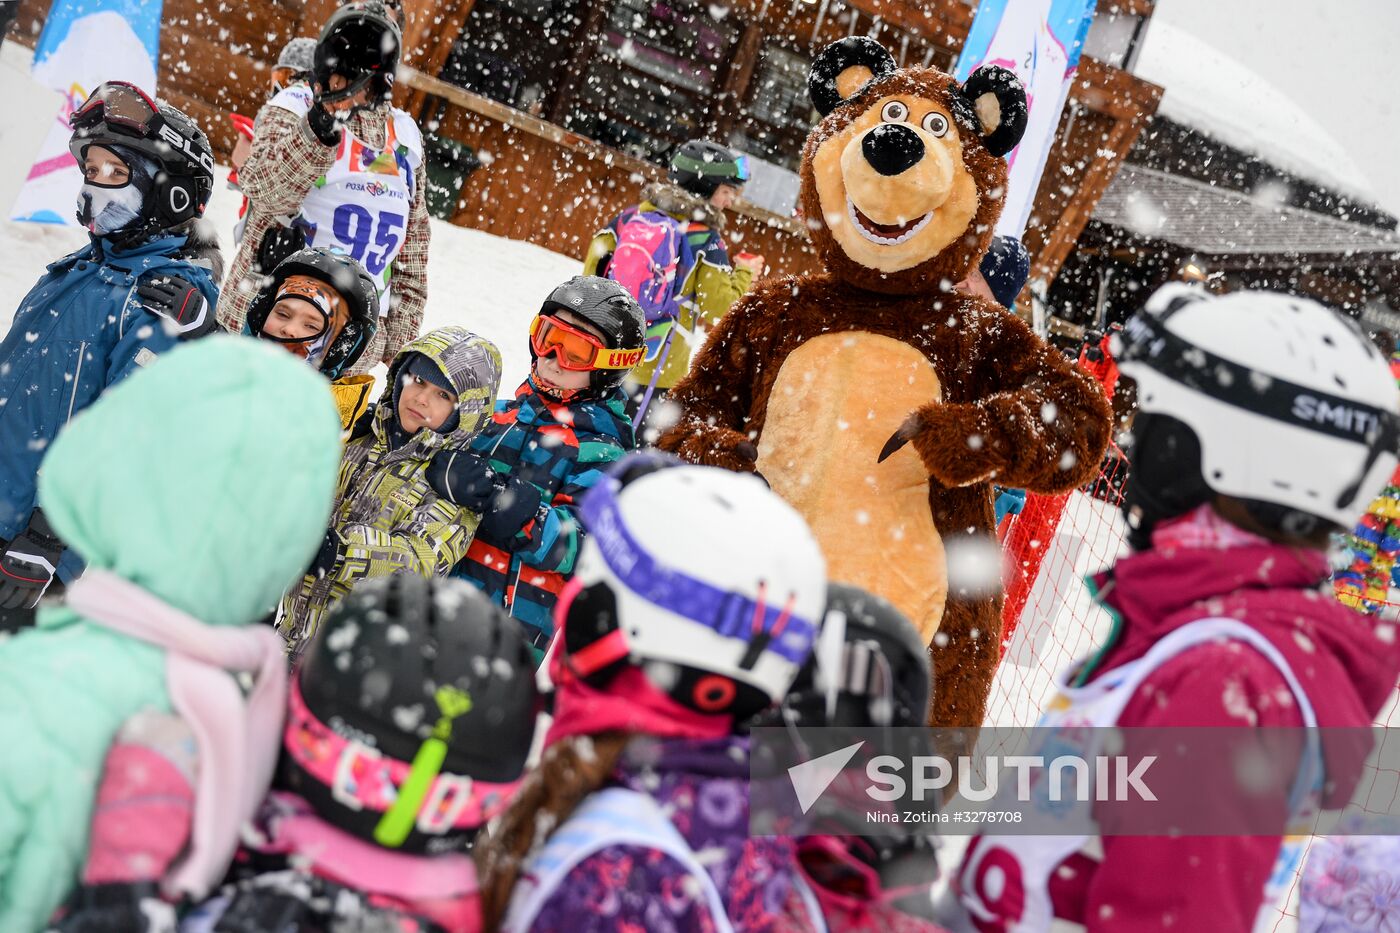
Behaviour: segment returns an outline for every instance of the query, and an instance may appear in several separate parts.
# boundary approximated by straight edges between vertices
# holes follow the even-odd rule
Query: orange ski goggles
[[[532,321],[530,335],[532,349],[538,357],[545,357],[553,353],[559,365],[564,369],[574,371],[588,371],[602,369],[632,369],[643,359],[646,347],[630,348],[607,348],[600,339],[553,316],[539,314]]]

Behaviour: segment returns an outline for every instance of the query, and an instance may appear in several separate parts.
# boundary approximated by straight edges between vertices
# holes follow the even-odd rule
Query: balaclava
[[[340,335],[349,319],[349,307],[335,289],[326,283],[307,275],[292,275],[285,278],[278,291],[273,305],[286,299],[295,299],[309,304],[316,309],[323,319],[323,329],[318,335],[307,338],[293,339],[270,337],[265,330],[259,336],[281,344],[289,351],[305,360],[316,369],[325,358],[326,351]]]
[[[78,220],[91,232],[100,236],[122,231],[143,217],[147,199],[153,187],[158,167],[153,159],[126,146],[110,145],[104,147],[119,157],[128,167],[130,174],[129,181],[119,185],[104,184],[100,181],[85,181],[78,196]]]

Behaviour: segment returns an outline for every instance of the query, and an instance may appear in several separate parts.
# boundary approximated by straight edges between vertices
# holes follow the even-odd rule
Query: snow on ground
[[[1232,56],[1159,17],[1152,19],[1141,54],[1133,69],[1138,76],[1166,88],[1158,111],[1172,120],[1194,128],[1222,142],[1258,156],[1287,171],[1372,205],[1379,199],[1369,179],[1342,143],[1271,82]]]
[[[429,294],[423,331],[449,324],[465,326],[495,342],[503,354],[504,367],[501,393],[511,395],[529,370],[528,323],[553,286],[580,272],[582,262],[525,242],[509,240],[434,219],[428,272]],[[8,41],[0,53],[0,99],[20,102],[10,123],[0,130],[0,217],[8,217],[15,196],[58,106],[58,95],[34,84],[27,75],[28,51]],[[47,264],[87,243],[86,233],[78,228],[2,221],[0,232],[0,335],[7,331],[19,302],[42,274]],[[206,219],[217,231],[227,263],[234,255],[232,233],[241,199],[226,186],[227,167],[220,166]]]

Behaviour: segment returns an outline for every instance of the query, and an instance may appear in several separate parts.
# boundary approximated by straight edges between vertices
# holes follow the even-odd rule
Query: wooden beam
[[[572,48],[561,79],[550,93],[546,102],[546,113],[551,121],[561,123],[567,117],[568,109],[601,45],[603,27],[613,4],[613,0],[584,0],[585,7],[580,24],[571,40]]]
[[[406,17],[403,41],[403,62],[421,72],[435,76],[441,73],[446,64],[454,44],[462,33],[475,4],[475,0],[406,0],[404,9]],[[424,96],[421,92],[410,91],[404,95],[403,109],[418,117],[424,102]]]
[[[747,100],[760,55],[765,31],[762,24],[754,19],[746,23],[730,58],[719,92],[714,99],[709,127],[711,136],[719,140],[726,138],[738,117],[743,102]]]

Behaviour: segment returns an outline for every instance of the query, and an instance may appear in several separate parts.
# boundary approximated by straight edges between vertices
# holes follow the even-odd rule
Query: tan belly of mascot
[[[756,465],[772,486],[807,519],[824,551],[831,580],[856,584],[886,597],[917,625],[926,643],[931,641],[941,621],[948,588],[944,546],[930,513],[928,474],[911,444],[881,463],[876,463],[882,447],[913,409],[942,397],[940,383],[930,362],[915,348],[891,338],[860,331],[821,335],[803,344],[785,359],[770,394]]]

